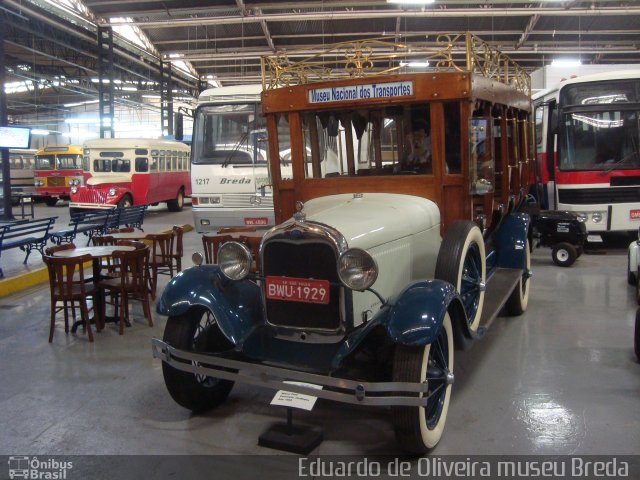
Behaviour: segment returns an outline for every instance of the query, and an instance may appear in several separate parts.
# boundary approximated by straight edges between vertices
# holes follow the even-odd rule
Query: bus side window
[[[149,169],[149,171],[153,172],[157,172],[158,170],[158,157],[156,156],[152,156],[151,159]]]
[[[445,162],[447,169],[447,173],[452,174],[457,174],[461,173],[461,156],[460,121],[460,104],[457,102],[445,102],[444,107],[445,148]]]
[[[277,142],[279,151],[280,163],[280,177],[284,180],[292,180],[292,156],[291,141],[288,117],[286,114],[277,114]]]
[[[148,170],[148,159],[144,157],[137,157],[135,160],[135,170],[138,172],[147,172]]]
[[[495,165],[492,150],[491,126],[492,122],[492,118],[477,117],[469,119],[469,147],[470,163],[471,193],[475,195],[480,195],[494,191],[494,175]]]

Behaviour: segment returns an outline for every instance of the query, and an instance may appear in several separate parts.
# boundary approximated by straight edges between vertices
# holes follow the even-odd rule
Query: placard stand
[[[266,431],[260,435],[258,445],[274,449],[286,451],[305,455],[309,453],[322,443],[323,439],[323,432],[312,427],[300,425],[293,425],[293,408],[287,406],[287,422],[274,424]]]

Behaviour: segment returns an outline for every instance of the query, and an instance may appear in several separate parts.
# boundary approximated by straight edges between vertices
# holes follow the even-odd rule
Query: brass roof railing
[[[337,43],[320,52],[298,51],[280,51],[273,55],[262,56],[261,61],[263,90],[286,86],[345,78],[356,78],[406,72],[411,60],[418,59],[422,62],[429,62],[428,71],[435,72],[453,71],[474,73],[496,80],[530,96],[531,92],[531,82],[529,74],[509,57],[469,32],[464,33],[438,34],[435,41],[429,45],[419,44],[396,43],[385,37]]]

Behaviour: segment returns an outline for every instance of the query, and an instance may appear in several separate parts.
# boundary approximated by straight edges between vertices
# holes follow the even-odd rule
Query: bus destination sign
[[[412,96],[414,92],[412,81],[402,81],[398,82],[394,82],[374,84],[370,84],[325,88],[310,89],[308,92],[308,102],[313,104],[346,101],[363,100],[367,100],[383,98],[392,98]]]

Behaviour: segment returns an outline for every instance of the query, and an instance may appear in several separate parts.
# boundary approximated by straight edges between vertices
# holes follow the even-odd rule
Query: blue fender
[[[524,213],[511,213],[505,217],[502,223],[494,238],[497,251],[497,266],[503,268],[523,269],[525,265],[525,251],[530,218],[528,214]]]
[[[453,302],[460,302],[459,296],[454,287],[450,283],[436,279],[416,281],[410,284],[404,289],[384,308],[371,320],[385,326],[388,334],[393,342],[409,346],[421,346],[432,343],[436,339],[449,305]]]
[[[186,269],[171,279],[165,288],[157,304],[156,310],[160,315],[179,316],[195,306],[201,306],[207,308],[213,313],[224,336],[235,345],[242,343],[254,326],[262,322],[264,317],[260,288],[251,280],[233,281],[226,278],[220,271],[217,265],[202,265]]]

